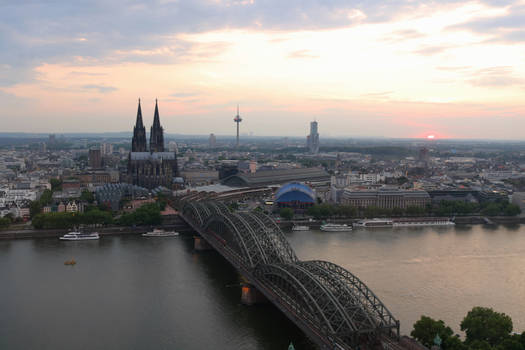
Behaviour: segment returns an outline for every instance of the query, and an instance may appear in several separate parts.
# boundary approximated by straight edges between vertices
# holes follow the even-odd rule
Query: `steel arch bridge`
[[[203,238],[224,257],[260,292],[303,330],[310,338],[324,349],[342,349],[369,348],[382,344],[384,348],[396,349],[399,336],[399,322],[373,292],[357,277],[342,267],[327,261],[300,261],[286,239],[278,225],[267,215],[260,213],[233,213],[221,202],[194,202],[186,201],[179,215]]]

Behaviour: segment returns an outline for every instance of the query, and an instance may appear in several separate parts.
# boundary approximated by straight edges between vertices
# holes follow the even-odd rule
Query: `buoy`
[[[71,266],[76,264],[76,261],[73,259],[69,260],[68,260],[64,262],[64,265],[71,265]]]

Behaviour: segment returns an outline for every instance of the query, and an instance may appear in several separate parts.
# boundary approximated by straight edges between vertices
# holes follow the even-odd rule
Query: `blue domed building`
[[[316,196],[314,191],[310,187],[305,184],[295,182],[291,182],[284,185],[276,192],[275,197],[275,202],[279,208],[288,207],[295,209],[306,209],[314,205]]]

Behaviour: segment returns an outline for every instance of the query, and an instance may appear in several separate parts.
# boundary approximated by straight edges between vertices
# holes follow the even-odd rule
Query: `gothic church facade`
[[[153,124],[150,130],[149,150],[148,147],[145,128],[143,124],[140,100],[139,101],[136,122],[133,132],[132,145],[132,149],[128,157],[128,165],[127,170],[128,182],[135,185],[151,189],[161,186],[171,189],[173,186],[173,179],[178,176],[177,157],[175,152],[166,152],[164,146],[164,140],[163,129],[160,123],[157,100],[156,101]]]

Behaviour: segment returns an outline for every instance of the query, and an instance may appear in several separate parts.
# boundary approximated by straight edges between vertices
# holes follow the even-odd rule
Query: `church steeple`
[[[158,109],[158,103],[156,98],[156,103],[155,108],[153,126],[152,124],[150,135],[150,152],[164,152],[164,148],[163,129],[160,123],[160,119]]]
[[[132,152],[147,152],[147,144],[145,128],[143,124],[142,115],[141,109],[140,98],[139,98],[137,114],[136,123],[134,127],[133,133],[132,144]]]

